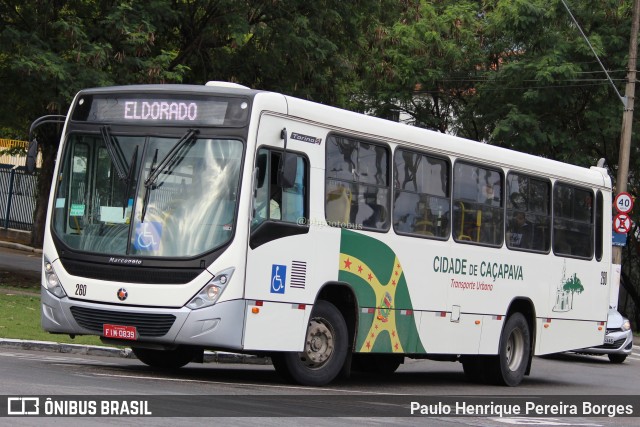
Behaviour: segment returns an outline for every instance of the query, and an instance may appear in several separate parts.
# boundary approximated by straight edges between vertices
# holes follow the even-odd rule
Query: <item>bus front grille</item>
[[[160,337],[166,334],[172,326],[176,318],[174,315],[166,314],[136,313],[104,310],[73,306],[70,309],[75,320],[80,326],[89,330],[102,334],[104,324],[110,324],[128,326],[135,326],[140,337]]]
[[[103,264],[74,260],[66,258],[61,258],[61,262],[66,271],[73,275],[78,276],[114,282],[142,283],[155,284],[184,284],[189,282],[198,276],[203,270],[203,268],[198,269],[192,268],[158,268],[123,266],[116,266],[109,264]]]

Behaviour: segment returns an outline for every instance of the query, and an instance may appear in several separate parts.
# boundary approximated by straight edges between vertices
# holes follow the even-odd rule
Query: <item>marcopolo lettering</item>
[[[153,102],[143,101],[125,101],[124,112],[124,119],[130,120],[181,121],[195,121],[198,117],[198,105],[194,102],[189,103],[183,102],[177,102],[157,101]]]
[[[111,264],[133,265],[142,265],[143,261],[139,259],[119,258],[110,257],[108,262]]]

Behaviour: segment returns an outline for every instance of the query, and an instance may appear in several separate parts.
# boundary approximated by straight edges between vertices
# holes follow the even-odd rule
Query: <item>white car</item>
[[[633,336],[629,320],[614,309],[610,309],[608,314],[607,327],[603,345],[577,350],[575,350],[576,353],[596,355],[607,355],[609,359],[612,363],[622,363],[632,351],[633,341]]]

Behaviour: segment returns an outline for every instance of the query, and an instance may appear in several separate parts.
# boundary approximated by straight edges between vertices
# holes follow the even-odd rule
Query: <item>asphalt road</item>
[[[0,245],[0,272],[3,272],[0,280],[3,282],[11,276],[20,278],[21,280],[26,279],[35,279],[36,284],[40,277],[42,261],[42,254],[38,252],[19,250]]]
[[[610,364],[605,358],[571,355],[534,360],[534,371],[519,387],[513,388],[472,384],[467,381],[458,362],[408,361],[396,374],[388,376],[355,374],[349,380],[340,380],[329,386],[317,388],[292,385],[283,381],[269,365],[212,364],[190,364],[178,371],[165,372],[152,369],[133,359],[26,351],[0,348],[0,394],[6,396],[39,396],[43,400],[85,399],[96,400],[123,399],[148,401],[151,414],[146,418],[106,418],[94,417],[69,418],[63,423],[68,426],[101,425],[232,425],[299,426],[371,425],[400,426],[412,425],[455,426],[554,425],[603,427],[640,425],[640,412],[633,418],[568,416],[564,414],[545,417],[537,414],[516,418],[512,416],[485,416],[451,417],[439,415],[426,418],[411,417],[409,407],[410,401],[437,402],[449,399],[458,402],[543,402],[551,397],[553,402],[594,401],[601,395],[610,403],[620,404],[632,401],[636,410],[640,411],[640,359],[631,359],[621,365]],[[14,416],[11,425],[52,425],[61,419],[42,417],[29,419]]]
[[[369,425],[499,426],[510,425],[617,426],[640,426],[640,348],[635,346],[633,355],[622,365],[613,365],[604,357],[565,354],[548,358],[535,358],[532,373],[519,387],[509,388],[472,384],[467,381],[459,363],[408,360],[394,376],[354,374],[350,380],[342,380],[323,388],[300,387],[284,383],[270,365],[233,364],[225,363],[190,364],[182,370],[171,372],[156,371],[131,358],[107,357],[96,354],[70,354],[68,348],[44,347],[47,351],[30,351],[17,347],[0,346],[0,410],[8,396],[37,395],[56,399],[71,396],[103,398],[109,396],[141,398],[155,395],[154,407],[180,417],[126,418],[63,418],[66,426],[105,425],[197,425],[210,424],[217,408],[229,411],[219,421],[226,425],[298,426]],[[520,418],[506,417],[476,417],[454,418],[448,417],[410,418],[380,415],[387,409],[397,411],[401,404],[394,400],[414,396],[423,397],[428,403],[441,398],[536,399],[557,395],[589,400],[595,396],[611,396],[612,402],[630,398],[637,402],[638,418],[601,418],[556,416]],[[37,286],[40,275],[41,254],[0,246],[0,283],[7,279],[18,280]],[[12,418],[11,425],[57,425],[61,418]],[[358,409],[359,416],[329,417],[334,409],[345,408]],[[203,406],[207,408],[206,418],[195,418]],[[283,418],[282,407],[293,411],[293,416]],[[250,396],[275,398],[277,402],[255,399]],[[0,426],[9,420],[0,417]]]

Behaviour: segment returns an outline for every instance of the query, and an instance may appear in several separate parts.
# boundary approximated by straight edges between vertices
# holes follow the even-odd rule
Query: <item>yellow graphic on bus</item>
[[[373,322],[368,330],[365,341],[357,351],[362,352],[370,352],[381,333],[386,332],[391,340],[391,348],[392,352],[400,353],[404,352],[399,336],[396,322],[397,310],[393,310],[393,302],[395,298],[396,289],[403,272],[401,265],[397,257],[395,259],[393,272],[387,283],[382,284],[372,269],[365,263],[351,255],[340,254],[340,270],[354,274],[369,284],[375,293],[375,300],[378,306],[375,310]]]

